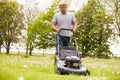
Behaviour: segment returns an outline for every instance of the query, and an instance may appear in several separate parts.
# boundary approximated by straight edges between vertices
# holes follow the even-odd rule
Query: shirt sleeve
[[[57,22],[56,13],[53,17],[52,22]]]
[[[72,15],[72,21],[76,21],[74,13]]]

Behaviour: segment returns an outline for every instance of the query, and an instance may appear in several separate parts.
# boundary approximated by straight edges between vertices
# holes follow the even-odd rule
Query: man
[[[76,26],[75,17],[73,13],[67,12],[67,4],[65,3],[61,3],[59,4],[60,12],[55,14],[53,17],[52,24],[52,28],[58,33],[60,33],[60,43],[58,43],[62,46],[69,46],[70,45],[70,41],[71,31],[62,30],[61,32],[61,28],[68,29],[72,29],[73,32],[77,31],[76,30]],[[58,42],[58,40],[55,41]]]

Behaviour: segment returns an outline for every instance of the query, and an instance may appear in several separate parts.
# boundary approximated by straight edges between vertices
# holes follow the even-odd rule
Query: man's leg
[[[63,44],[65,44],[62,46],[65,46],[69,47],[70,45],[70,37],[65,37],[65,40]]]
[[[70,37],[61,36],[62,46],[67,46],[67,48],[70,44]]]

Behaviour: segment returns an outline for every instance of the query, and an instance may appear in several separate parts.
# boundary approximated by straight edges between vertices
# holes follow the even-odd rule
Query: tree
[[[6,6],[5,2],[1,1],[0,4],[1,9],[0,10],[0,17],[1,15],[0,22],[0,54],[1,52],[1,47],[3,44],[3,37],[4,29],[4,25],[5,21],[3,21],[3,19],[5,16],[3,14],[3,10],[2,6],[3,8],[5,4]],[[3,16],[3,17],[2,18],[2,16]]]
[[[120,0],[113,0],[114,2],[114,11],[115,23],[115,27],[118,32],[119,38],[120,36]]]
[[[41,13],[39,19],[38,17],[39,22],[41,20],[42,23],[38,26],[40,26],[40,31],[42,31],[42,33],[38,33],[39,35],[38,39],[38,43],[36,44],[39,48],[40,49],[44,49],[51,48],[55,46],[55,34],[52,29],[51,27],[51,23],[53,16],[55,13],[56,11],[57,13],[58,3],[62,0],[53,0],[53,2],[51,6],[49,7],[45,13]]]
[[[83,6],[83,8],[76,13],[76,16],[78,25],[77,36],[78,39],[77,40],[79,44],[77,45],[79,45],[79,49],[81,50],[83,55],[87,55],[94,54],[96,56],[102,55],[105,51],[107,56],[110,52],[109,49],[109,45],[107,43],[109,37],[111,36],[112,30],[110,27],[110,24],[112,24],[112,16],[110,16],[105,13],[105,9],[104,8],[100,3],[99,1],[95,0],[88,0],[88,3],[87,4]]]
[[[102,0],[103,4],[104,2],[104,6],[105,6],[107,11],[113,15],[114,15],[114,27],[116,30],[119,37],[120,37],[120,0],[108,0],[110,1],[106,0]],[[116,33],[116,32],[115,31],[115,33]]]
[[[39,27],[37,26],[33,26],[35,25],[31,22],[28,27],[27,32],[27,37],[28,35],[27,42],[27,48],[29,52],[29,55],[32,55],[32,51],[35,47],[35,45],[37,38],[37,33],[39,29]]]
[[[0,8],[1,6],[0,12],[1,20],[0,24],[1,32],[0,32],[2,36],[1,36],[3,43],[3,45],[6,49],[6,53],[9,54],[10,47],[12,43],[20,41],[19,40],[19,35],[21,35],[21,30],[24,29],[24,25],[22,19],[23,21],[23,13],[19,10],[21,9],[19,4],[15,1],[10,1],[12,0],[6,1],[8,0],[4,0],[0,2]]]
[[[27,30],[28,34],[28,41],[27,41],[29,45],[28,49],[30,50],[29,56],[30,55],[32,55],[32,50],[36,47],[40,49],[44,49],[48,48],[53,47],[55,40],[54,42],[55,37],[54,39],[54,34],[51,28],[51,21],[55,11],[57,7],[60,0],[55,0],[57,1],[53,1],[52,5],[47,9],[46,10],[45,12],[41,12],[39,16],[34,20],[33,21],[31,24],[33,25],[28,27],[28,32]]]
[[[30,56],[32,53],[32,51],[34,47],[33,48],[34,44],[33,44],[35,39],[36,39],[35,35],[36,33],[35,31],[35,34],[33,33],[35,29],[33,28],[32,28],[34,20],[35,19],[38,17],[40,10],[40,8],[38,4],[40,3],[36,0],[37,1],[30,0],[26,0],[24,7],[24,12],[27,26],[26,31],[27,29],[27,34],[25,35],[26,37],[25,36],[26,44],[26,55],[29,53]]]

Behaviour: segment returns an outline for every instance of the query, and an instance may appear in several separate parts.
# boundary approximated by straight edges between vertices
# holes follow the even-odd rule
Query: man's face
[[[60,11],[64,14],[66,13],[67,9],[67,5],[64,4],[59,6],[60,7]]]

